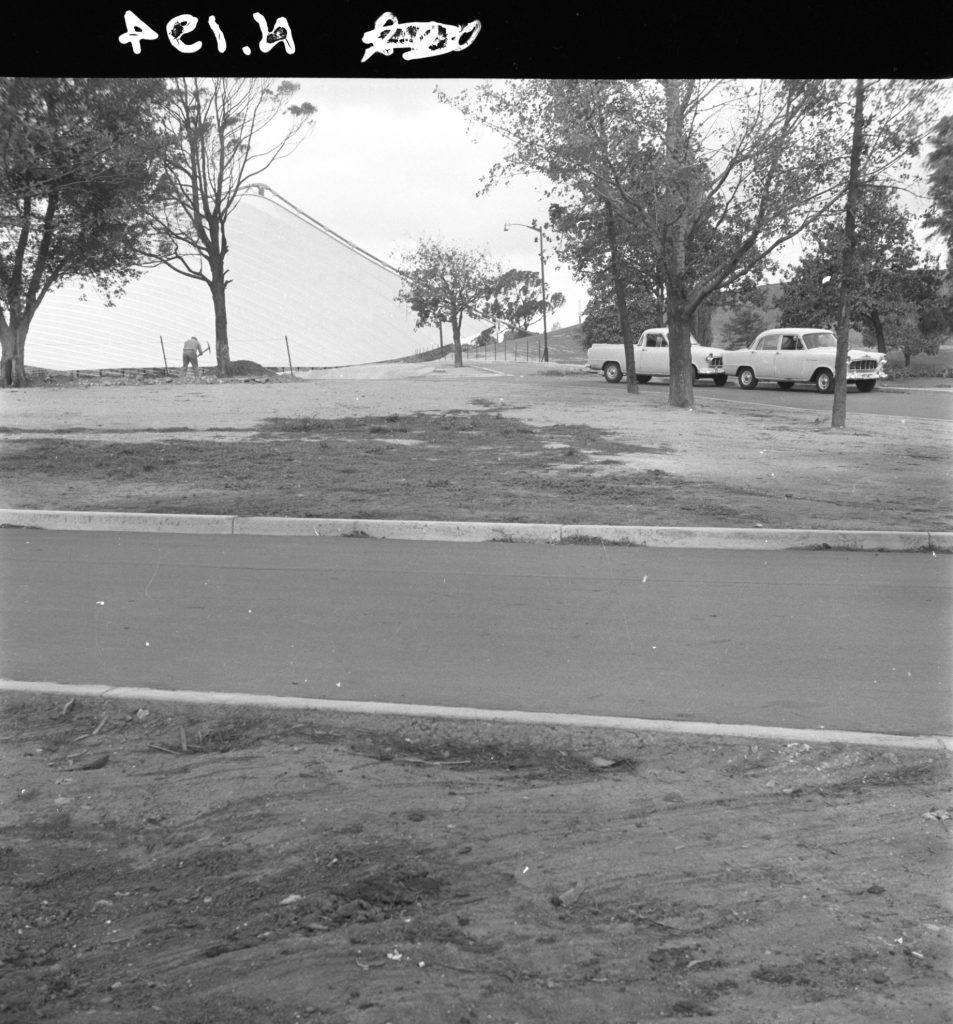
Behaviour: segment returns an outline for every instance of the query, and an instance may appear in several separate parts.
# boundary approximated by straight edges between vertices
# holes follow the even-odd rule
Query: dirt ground
[[[224,1024],[318,1021],[334,1024],[635,1024],[703,1018],[728,1024],[935,1024],[953,1021],[953,901],[950,896],[953,789],[947,752],[355,716],[10,695],[0,701],[0,1008],[3,1024],[54,1022]],[[833,432],[806,410],[751,410],[707,400],[701,387],[693,413],[671,411],[660,391],[560,386],[575,368],[528,368],[523,376],[415,367],[322,373],[310,380],[180,385],[113,380],[0,393],[0,506],[436,518],[941,530],[953,528],[951,424],[848,412],[848,430]]]
[[[320,1021],[335,1024],[438,1024],[489,1021],[517,1024],[630,1024],[705,1018],[727,1024],[884,1024],[949,1022],[953,918],[949,890],[951,812],[948,758],[940,752],[552,729],[375,718],[364,725],[329,715],[206,709],[85,699],[7,697],[2,708],[0,824],[0,1018],[10,1024],[75,1021],[200,1024]]]
[[[634,397],[573,366],[522,364],[519,376],[494,372],[487,368],[402,365],[317,372],[311,380],[263,378],[201,385],[105,378],[95,383],[31,388],[0,395],[0,502],[4,507],[226,514],[696,526],[758,526],[789,528],[953,530],[953,423],[864,413],[878,395],[849,395],[847,429],[835,431],[813,410],[760,407],[715,400],[699,385],[692,413],[669,408],[666,389],[646,386]]]

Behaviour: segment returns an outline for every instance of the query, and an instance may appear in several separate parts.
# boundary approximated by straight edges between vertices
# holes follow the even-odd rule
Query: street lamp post
[[[549,362],[546,307],[545,260],[543,227],[538,226],[535,217],[530,225],[518,222],[507,222],[504,226],[504,231],[508,231],[511,226],[522,226],[538,234],[539,240],[541,275],[542,299],[543,331],[543,362]]]

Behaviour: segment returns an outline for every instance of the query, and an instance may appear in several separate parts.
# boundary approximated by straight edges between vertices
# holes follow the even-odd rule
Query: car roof
[[[833,329],[824,327],[774,327],[761,332],[757,337],[778,332],[790,334],[823,333],[835,333]]]

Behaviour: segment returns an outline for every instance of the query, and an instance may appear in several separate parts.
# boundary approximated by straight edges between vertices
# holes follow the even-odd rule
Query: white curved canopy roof
[[[435,348],[441,342],[437,328],[414,329],[414,313],[396,298],[401,283],[396,269],[351,243],[263,186],[248,189],[228,221],[229,254],[226,261],[230,280],[226,294],[231,359],[249,359],[266,366],[287,366],[287,345],[295,367],[330,367],[380,362]],[[169,367],[180,367],[183,341],[193,334],[213,349],[199,360],[203,366],[214,365],[214,315],[209,287],[165,267],[157,267],[130,284],[112,308],[90,287],[83,302],[79,285],[71,283],[45,297],[26,339],[25,364],[55,370],[163,367],[163,343]],[[463,338],[480,332],[487,324],[464,321]],[[445,344],[453,340],[448,326],[443,327]]]

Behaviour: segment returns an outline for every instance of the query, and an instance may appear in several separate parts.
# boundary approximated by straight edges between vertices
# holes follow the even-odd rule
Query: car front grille
[[[849,372],[869,372],[877,369],[877,361],[872,359],[864,359],[862,360],[856,360],[851,362],[849,368]]]

